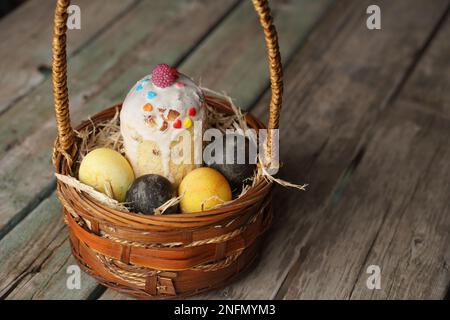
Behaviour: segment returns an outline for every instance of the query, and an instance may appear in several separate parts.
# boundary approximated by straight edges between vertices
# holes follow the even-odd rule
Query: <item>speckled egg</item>
[[[214,169],[203,167],[205,168],[199,168],[192,171],[184,177],[179,187],[179,195],[182,196],[180,205],[182,213],[188,213],[205,211],[220,204],[232,200],[232,193],[229,183],[223,175]]]
[[[87,154],[82,161],[79,170],[79,180],[83,183],[90,186],[103,193],[107,194],[112,193],[113,198],[120,202],[124,201],[127,190],[134,181],[134,174],[130,164],[121,154],[114,150],[106,148],[100,148],[92,151]]]
[[[127,205],[133,212],[147,215],[151,215],[158,208],[174,197],[175,193],[170,181],[164,177],[154,174],[151,174],[142,176],[135,180],[126,195],[126,201]],[[177,205],[166,210],[164,213],[175,213],[177,210]]]

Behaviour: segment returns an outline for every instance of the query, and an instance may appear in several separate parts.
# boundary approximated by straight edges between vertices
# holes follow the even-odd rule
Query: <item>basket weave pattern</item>
[[[237,200],[216,209],[197,213],[145,216],[117,211],[102,205],[89,196],[59,181],[57,185],[58,197],[63,205],[64,217],[68,226],[72,251],[80,266],[102,284],[135,297],[147,299],[177,298],[189,296],[226,285],[250,266],[258,254],[262,235],[270,225],[272,218],[271,195],[272,183],[261,178],[253,187]],[[58,137],[55,143],[53,157],[56,172],[65,175],[71,175],[74,161],[77,157],[78,143],[71,125],[67,85],[66,28],[68,0],[58,0],[55,15],[55,29],[53,41],[53,79]],[[276,33],[267,3],[262,0],[252,0],[264,30],[269,56],[270,76],[272,87],[269,122],[269,129],[278,128],[278,123],[282,91],[281,66]],[[114,106],[99,113],[75,129],[83,130],[113,117],[119,106]],[[231,113],[232,109],[228,102],[220,98],[207,96],[207,103],[220,112]],[[251,115],[246,115],[248,126],[257,130],[265,127]],[[271,141],[266,145],[270,152]]]

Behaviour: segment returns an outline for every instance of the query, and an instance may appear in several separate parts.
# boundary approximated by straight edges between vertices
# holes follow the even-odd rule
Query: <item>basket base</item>
[[[72,253],[81,269],[87,274],[95,279],[99,284],[130,297],[142,300],[172,300],[183,299],[205,293],[222,288],[230,284],[243,277],[255,267],[261,248],[260,241],[256,242],[253,246],[248,248],[247,251],[243,253],[244,258],[242,262],[236,261],[231,265],[228,268],[237,270],[230,276],[215,284],[191,292],[174,295],[152,295],[143,290],[130,289],[130,287],[122,285],[116,282],[104,280],[106,279],[99,275],[91,268],[85,264],[84,259],[81,258],[75,249],[71,240]],[[238,269],[237,264],[241,264]]]

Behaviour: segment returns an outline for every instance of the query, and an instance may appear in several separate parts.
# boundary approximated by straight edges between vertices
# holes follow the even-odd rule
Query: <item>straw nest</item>
[[[91,151],[98,148],[110,148],[120,153],[125,156],[123,144],[123,139],[120,132],[120,113],[118,108],[113,118],[96,124],[92,121],[92,125],[83,130],[75,132],[80,141],[78,157],[74,165],[73,176],[67,175],[55,174],[57,179],[63,183],[75,188],[79,192],[84,192],[104,205],[112,209],[124,212],[130,212],[126,203],[120,203],[112,197],[112,192],[108,192],[109,188],[105,186],[106,194],[99,192],[90,186],[81,183],[77,178],[79,166],[84,157]],[[206,106],[207,114],[207,127],[217,129],[225,133],[227,129],[237,130],[245,135],[248,128],[244,113],[232,101],[228,96],[210,90],[206,88],[202,88],[206,94],[219,97],[227,100],[232,108],[234,114],[225,114],[220,112],[208,105]],[[258,164],[253,177],[244,182],[240,194],[232,200],[225,203],[221,203],[218,207],[225,205],[243,196],[263,178],[283,186],[295,188],[301,190],[305,190],[306,185],[298,185],[274,177],[267,173],[258,158]],[[181,196],[176,196],[165,203],[155,210],[154,215],[163,215],[167,209],[178,204],[181,200]],[[248,136],[249,140],[255,137]]]

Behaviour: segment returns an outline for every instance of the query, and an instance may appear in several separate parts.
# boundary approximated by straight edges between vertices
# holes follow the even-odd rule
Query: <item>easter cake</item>
[[[84,150],[78,174],[80,181],[124,205],[126,209],[132,212],[147,215],[176,213],[179,209],[183,214],[209,210],[232,200],[233,196],[238,197],[246,180],[252,178],[256,169],[255,164],[218,163],[206,161],[203,157],[203,135],[207,127],[217,128],[209,124],[211,115],[207,108],[203,92],[191,79],[166,64],[158,64],[151,74],[138,81],[125,98],[117,124],[111,122],[108,128],[117,128],[119,135],[108,132],[104,133],[103,141],[118,139],[119,143],[112,143],[116,150],[109,149],[94,142],[86,143],[84,145],[94,146],[93,150]],[[223,157],[212,157],[221,162],[225,160],[225,153],[245,153],[245,158],[249,159],[248,146],[244,144],[240,150],[237,144],[225,142],[229,140],[223,136],[214,140],[222,140],[218,151]],[[229,130],[233,125],[225,121],[228,125],[221,130]],[[200,161],[196,158],[200,153]],[[237,119],[232,117],[234,124]],[[101,128],[98,132],[102,134]]]
[[[195,160],[195,146],[201,146],[201,135],[206,122],[205,101],[202,91],[191,79],[166,64],[159,64],[151,74],[138,81],[128,94],[124,102],[120,116],[120,127],[124,145],[125,153],[133,168],[136,178],[148,174],[157,174],[165,177],[176,186],[180,184],[183,177],[198,166]],[[182,144],[184,138],[190,139],[187,151]],[[173,156],[178,149],[181,159],[174,161]],[[193,129],[198,126],[198,130]]]

